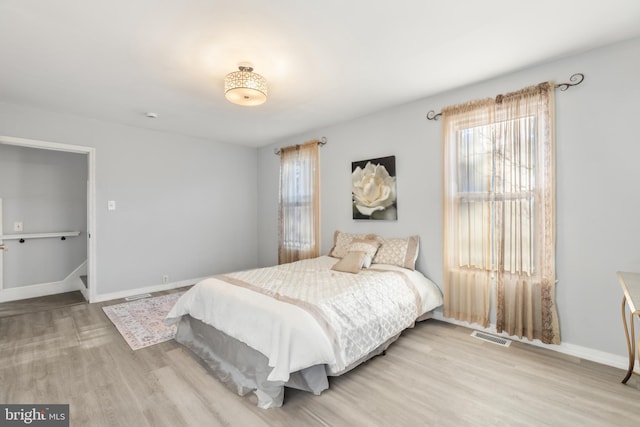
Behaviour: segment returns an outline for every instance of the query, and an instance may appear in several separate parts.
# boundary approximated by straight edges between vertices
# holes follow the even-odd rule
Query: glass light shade
[[[259,105],[265,102],[267,98],[267,84],[265,79],[261,75],[252,72],[253,68],[240,66],[238,71],[230,73],[225,77],[225,96],[227,100],[235,104],[246,106],[254,106]]]

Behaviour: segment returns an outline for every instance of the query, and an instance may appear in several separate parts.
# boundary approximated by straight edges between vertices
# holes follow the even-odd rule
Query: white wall
[[[10,136],[92,147],[96,147],[96,244],[97,276],[90,279],[99,296],[134,292],[138,289],[162,284],[162,276],[167,274],[171,283],[251,267],[256,264],[257,206],[256,183],[257,154],[255,149],[118,125],[18,106],[0,103],[0,135]],[[107,211],[107,200],[116,200],[117,210]]]
[[[3,201],[3,234],[40,233],[70,231],[81,231],[80,237],[70,237],[63,241],[59,238],[51,239],[30,239],[21,244],[18,240],[6,240],[4,243],[8,250],[3,253],[4,288],[61,281],[82,264],[87,259],[86,238],[87,212],[87,155],[60,152],[0,144],[0,197]],[[14,231],[14,222],[22,222],[23,232]]]
[[[582,72],[587,76],[582,84],[565,92],[556,91],[557,183],[557,301],[563,343],[626,357],[626,347],[620,314],[622,293],[615,274],[618,269],[640,271],[640,232],[638,184],[638,160],[640,156],[640,142],[635,124],[640,116],[640,85],[637,78],[640,65],[640,39],[635,39],[434,96],[341,124],[316,130],[262,149],[259,154],[259,264],[264,265],[275,263],[277,256],[277,206],[278,158],[273,153],[273,147],[290,145],[321,136],[328,137],[328,144],[321,149],[322,244],[324,254],[330,249],[334,229],[358,232],[374,232],[387,237],[420,234],[422,248],[417,267],[441,286],[442,282],[442,212],[441,124],[424,119],[427,111],[475,99],[493,96],[547,80],[566,82],[573,73]],[[352,161],[396,154],[398,202],[398,221],[352,221],[350,203],[350,174]]]

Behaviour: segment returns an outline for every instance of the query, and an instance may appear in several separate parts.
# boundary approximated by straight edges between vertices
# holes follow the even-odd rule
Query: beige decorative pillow
[[[365,258],[363,266],[365,268],[369,268],[375,255],[378,250],[380,246],[380,242],[376,240],[366,239],[355,239],[351,241],[349,246],[348,253],[355,252],[362,252],[365,254]]]
[[[357,274],[362,268],[365,260],[366,254],[363,252],[349,252],[341,259],[337,263],[333,265],[331,269],[337,271]]]
[[[388,264],[400,266],[411,270],[415,270],[415,265],[419,249],[419,236],[413,236],[406,238],[379,238],[381,243],[372,263],[383,264]]]
[[[329,251],[329,256],[333,257],[340,258],[344,257],[348,252],[350,243],[355,239],[362,239],[375,240],[376,236],[373,234],[355,234],[343,232],[336,230],[334,234],[334,245],[330,252]]]

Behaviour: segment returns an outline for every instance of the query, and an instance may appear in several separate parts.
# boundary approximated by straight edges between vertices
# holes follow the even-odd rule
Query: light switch
[[[19,232],[23,231],[23,223],[21,222],[14,222],[14,230],[15,232]]]
[[[112,211],[115,210],[116,210],[116,202],[114,200],[110,200],[109,202],[108,200],[108,210]]]

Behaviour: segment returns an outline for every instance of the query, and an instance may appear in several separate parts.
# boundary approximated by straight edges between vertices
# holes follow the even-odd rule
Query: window
[[[559,343],[559,331],[555,301],[555,205],[553,112],[554,108],[554,84],[547,82],[492,99],[480,100],[443,109],[444,194],[444,315],[488,327],[492,288],[496,307],[496,330],[521,337],[536,338],[546,343]]]
[[[532,274],[534,270],[535,235],[536,155],[535,117],[526,117],[507,121],[499,125],[492,124],[463,129],[458,132],[456,144],[457,170],[454,196],[459,207],[457,218],[461,251],[458,255],[458,267],[463,268],[474,268],[494,271],[503,267],[513,272]],[[510,258],[512,265],[499,266],[498,247],[504,238],[504,252],[514,255]],[[512,138],[513,132],[522,133],[516,138]],[[506,222],[501,228],[498,218]],[[523,143],[515,145],[516,140]]]
[[[303,145],[288,147],[281,150],[280,180],[279,245],[279,263],[284,263],[319,256],[319,196],[318,192],[319,182],[318,147],[317,141],[312,141]]]

